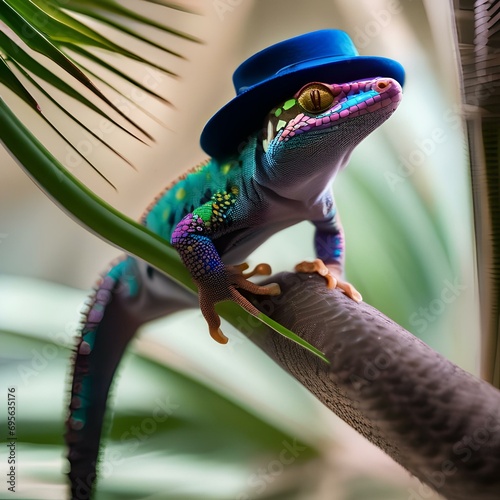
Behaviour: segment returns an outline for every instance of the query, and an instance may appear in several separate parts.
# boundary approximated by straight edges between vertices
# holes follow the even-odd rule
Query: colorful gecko
[[[237,265],[265,240],[280,230],[305,220],[311,221],[316,229],[314,240],[317,259],[297,265],[297,272],[317,272],[325,277],[327,286],[340,288],[356,302],[362,297],[352,285],[343,280],[344,238],[331,188],[335,176],[346,164],[355,146],[389,117],[397,107],[402,96],[403,70],[394,60],[358,56],[347,34],[336,30],[323,30],[282,42],[255,55],[240,66],[234,77],[238,96],[211,119],[201,136],[202,146],[213,158],[169,186],[154,202],[141,221],[176,248],[198,287],[200,306],[212,337],[220,343],[226,343],[214,305],[223,300],[233,300],[251,313],[259,313],[238,290],[259,294],[275,295],[280,293],[278,285],[259,286],[247,280],[254,274],[270,274],[269,266],[262,265],[245,275],[246,264]],[[115,370],[128,343],[141,324],[194,304],[190,295],[152,267],[132,257],[125,257],[101,279],[86,315],[77,348],[66,438],[69,447],[70,477],[73,499],[89,498],[96,475],[96,464],[107,397]],[[346,75],[352,78],[344,83]]]

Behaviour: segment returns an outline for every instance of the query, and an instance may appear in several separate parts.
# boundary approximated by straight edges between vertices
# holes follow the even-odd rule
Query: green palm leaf
[[[172,77],[177,76],[173,71],[115,43],[75,17],[75,14],[84,15],[101,23],[107,24],[179,58],[183,58],[182,54],[135,32],[115,20],[116,16],[154,27],[184,40],[199,43],[197,38],[166,26],[127,9],[112,1],[97,2],[81,1],[65,2],[54,0],[0,0],[0,21],[4,22],[0,30],[0,82],[11,90],[42,117],[49,126],[53,127],[50,116],[41,107],[33,93],[32,86],[57,106],[52,87],[57,89],[94,112],[109,119],[119,128],[139,141],[155,141],[150,133],[127,115],[90,79],[82,61],[77,62],[71,54],[77,54],[90,62],[97,62],[100,67],[109,71],[158,99],[164,105],[170,104],[167,99],[143,85],[116,65],[111,64],[95,54],[96,49],[153,67]],[[61,78],[46,62],[47,58],[66,73],[66,79]],[[89,132],[89,128],[70,111],[66,110],[72,120]],[[56,133],[75,149],[63,130],[56,129]],[[165,8],[190,12],[183,8],[167,2]],[[88,89],[97,101],[93,101],[84,95],[83,89]],[[86,159],[93,169],[114,186],[99,170]],[[124,157],[106,143],[109,148],[125,161]]]

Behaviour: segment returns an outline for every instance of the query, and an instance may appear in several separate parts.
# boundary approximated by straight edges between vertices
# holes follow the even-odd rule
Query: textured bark
[[[300,382],[330,409],[418,478],[450,500],[498,500],[500,496],[500,392],[489,384],[471,375],[443,357],[403,328],[366,303],[357,304],[337,290],[327,290],[321,277],[291,274],[282,274],[272,278],[282,287],[283,294],[276,298],[254,297],[254,303],[266,313],[324,352],[329,361],[329,365],[296,344],[270,330],[266,336],[250,336],[261,348]],[[415,500],[425,498],[425,488],[422,493],[409,498]]]

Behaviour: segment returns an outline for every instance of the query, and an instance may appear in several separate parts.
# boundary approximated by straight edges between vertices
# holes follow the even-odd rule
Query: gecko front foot
[[[327,283],[327,287],[331,289],[335,288],[339,288],[349,297],[358,303],[362,301],[362,295],[356,290],[354,286],[347,282],[340,280],[340,271],[337,265],[332,264],[330,265],[326,264],[320,259],[316,259],[313,261],[304,261],[296,265],[295,270],[296,272],[305,273],[316,273],[324,277]]]
[[[244,272],[249,266],[245,263],[233,266],[227,266],[223,277],[219,276],[214,280],[198,282],[198,287],[200,307],[201,311],[207,322],[211,337],[219,343],[224,344],[228,343],[228,338],[224,335],[220,328],[221,321],[219,316],[215,310],[215,304],[225,300],[231,300],[237,303],[253,316],[257,315],[261,312],[256,308],[245,298],[239,293],[238,289],[245,290],[251,293],[259,295],[279,295],[281,292],[279,285],[274,283],[263,286],[247,281],[250,276],[271,275],[271,267],[267,264],[260,264],[249,272]]]

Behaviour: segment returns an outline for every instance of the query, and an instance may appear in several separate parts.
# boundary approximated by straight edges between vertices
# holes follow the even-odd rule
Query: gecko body
[[[360,294],[343,278],[344,238],[332,192],[332,184],[337,173],[345,167],[354,148],[394,112],[402,96],[401,86],[396,79],[382,76],[347,82],[311,81],[297,88],[293,94],[284,96],[268,113],[259,129],[254,131],[229,154],[214,157],[169,186],[155,201],[142,218],[142,223],[174,246],[192,275],[199,289],[199,303],[213,339],[226,343],[214,305],[221,300],[234,300],[252,314],[259,313],[240,293],[241,288],[255,294],[279,295],[278,285],[260,286],[248,280],[251,275],[270,272],[265,266],[246,274],[240,263],[256,248],[276,232],[307,219],[315,225],[316,261],[299,263],[297,270],[301,272],[317,272],[325,277],[328,286],[340,288],[355,301],[361,300]],[[109,388],[124,350],[138,328],[146,322],[194,304],[190,294],[144,262],[128,256],[114,265],[102,278],[94,294],[84,319],[76,354],[66,438],[69,449],[71,492],[74,499],[88,498],[96,477],[96,466],[103,420]]]

